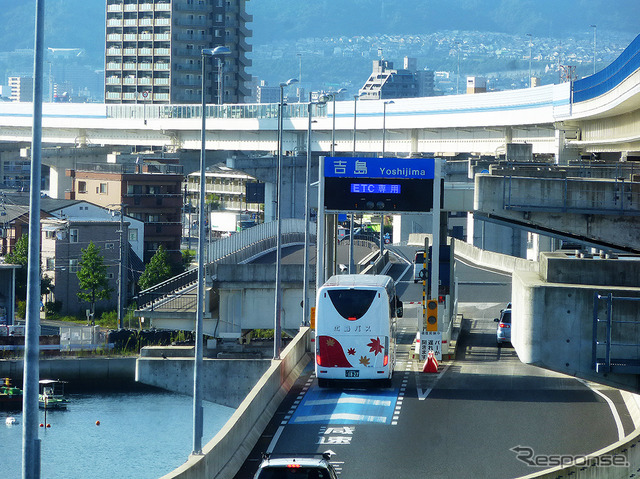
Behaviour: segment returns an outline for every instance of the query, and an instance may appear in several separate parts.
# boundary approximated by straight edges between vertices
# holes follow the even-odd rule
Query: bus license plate
[[[359,371],[357,370],[346,370],[345,373],[345,377],[350,378],[359,377]]]

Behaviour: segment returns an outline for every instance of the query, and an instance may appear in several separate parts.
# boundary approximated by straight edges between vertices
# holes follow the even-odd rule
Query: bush
[[[108,311],[102,313],[99,320],[95,322],[100,326],[106,328],[114,329],[118,327],[117,311]]]
[[[47,301],[45,304],[45,312],[47,316],[59,314],[62,308],[62,302],[57,300],[55,301]]]
[[[26,317],[26,301],[18,301],[16,313],[19,318],[25,319]]]

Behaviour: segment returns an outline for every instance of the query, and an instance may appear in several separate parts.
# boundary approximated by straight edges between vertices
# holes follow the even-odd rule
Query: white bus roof
[[[344,287],[385,287],[389,282],[393,283],[393,279],[390,276],[382,275],[349,274],[347,275],[335,275],[330,277],[322,287],[333,287],[337,286]]]

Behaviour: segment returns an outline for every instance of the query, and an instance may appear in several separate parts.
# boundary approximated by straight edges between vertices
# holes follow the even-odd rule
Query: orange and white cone
[[[427,358],[423,366],[423,372],[426,373],[438,373],[438,362],[433,353],[433,351],[429,350]]]

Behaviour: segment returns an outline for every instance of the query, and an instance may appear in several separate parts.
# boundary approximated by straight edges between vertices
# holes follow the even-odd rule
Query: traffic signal
[[[429,332],[434,331],[438,331],[438,301],[434,299],[428,299],[426,305],[426,330]]]

